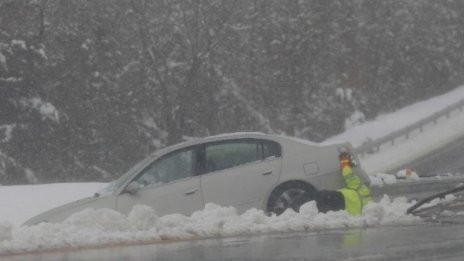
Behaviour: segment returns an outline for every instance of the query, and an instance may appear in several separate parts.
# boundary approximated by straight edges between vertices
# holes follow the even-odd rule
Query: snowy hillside
[[[423,101],[415,103],[388,114],[383,114],[379,116],[374,120],[366,122],[348,129],[344,132],[334,136],[325,141],[349,140],[354,147],[358,147],[369,138],[372,139],[376,139],[382,137],[427,117],[438,111],[442,110],[448,106],[464,99],[464,85],[445,94]]]
[[[464,136],[464,111],[457,111],[450,115],[449,119],[444,118],[439,120],[436,125],[432,124],[424,127],[424,131],[412,133],[408,139],[401,139],[396,142],[394,146],[390,145],[383,146],[377,153],[364,155],[361,159],[364,169],[370,174],[375,174],[397,166],[401,166],[431,152],[439,149]],[[328,142],[340,140],[349,140],[354,147],[358,147],[369,139],[373,140],[377,139],[404,128],[429,116],[451,105],[464,99],[464,85],[446,94],[413,104],[392,113],[379,116],[374,120],[353,127],[340,134],[325,140]]]

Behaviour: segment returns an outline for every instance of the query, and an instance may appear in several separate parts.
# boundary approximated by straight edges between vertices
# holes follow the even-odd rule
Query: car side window
[[[265,159],[276,157],[280,157],[280,145],[274,142],[269,141],[253,140],[237,140],[226,142],[207,144],[205,148],[205,173],[222,170]]]
[[[144,170],[142,175],[136,181],[142,186],[166,183],[180,179],[195,176],[196,164],[196,153],[194,148],[190,148],[174,152],[162,157],[157,160]]]
[[[263,159],[269,159],[281,157],[281,147],[278,143],[271,141],[264,140],[262,141],[263,147]]]

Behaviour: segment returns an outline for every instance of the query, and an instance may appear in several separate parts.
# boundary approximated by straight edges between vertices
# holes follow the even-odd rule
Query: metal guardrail
[[[448,177],[438,177],[422,178],[418,180],[401,180],[395,183],[389,185],[385,183],[382,187],[376,186],[371,186],[370,190],[372,198],[376,201],[380,200],[385,194],[390,196],[392,198],[401,197],[405,197],[409,200],[414,200],[422,199],[428,196],[451,189],[463,183],[464,183],[464,176],[452,176]]]
[[[452,112],[458,110],[462,111],[464,107],[464,99],[461,99],[460,101],[447,107],[442,110],[435,113],[421,120],[402,129],[393,132],[383,137],[379,138],[375,140],[369,140],[365,142],[359,147],[355,148],[354,151],[359,155],[363,155],[367,153],[374,153],[379,151],[381,146],[385,144],[390,143],[394,146],[396,140],[401,137],[406,137],[407,140],[410,134],[414,131],[419,130],[421,133],[423,130],[425,125],[432,123],[436,124],[438,120],[443,117],[449,118]]]

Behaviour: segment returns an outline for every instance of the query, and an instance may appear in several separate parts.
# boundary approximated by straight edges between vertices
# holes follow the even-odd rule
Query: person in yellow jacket
[[[351,160],[351,155],[346,152],[342,152],[339,156],[340,163],[341,173],[344,179],[346,187],[338,190],[343,196],[344,200],[344,207],[347,212],[353,215],[360,215],[364,206],[371,200],[369,188],[366,186],[358,176],[354,174],[352,168],[353,164]]]
[[[339,156],[340,164],[340,171],[345,183],[345,187],[342,188],[335,191],[321,190],[316,192],[314,198],[316,202],[319,212],[345,210],[350,214],[355,216],[361,214],[363,208],[370,200],[370,194],[369,189],[353,171],[352,168],[354,165],[351,159],[351,155],[346,152],[341,152]]]

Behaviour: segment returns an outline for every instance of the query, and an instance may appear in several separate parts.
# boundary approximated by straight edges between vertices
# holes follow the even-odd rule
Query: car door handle
[[[186,197],[187,196],[195,194],[198,190],[199,189],[195,189],[190,191],[185,192]]]
[[[272,171],[268,171],[261,174],[264,176],[271,175],[273,172]]]

